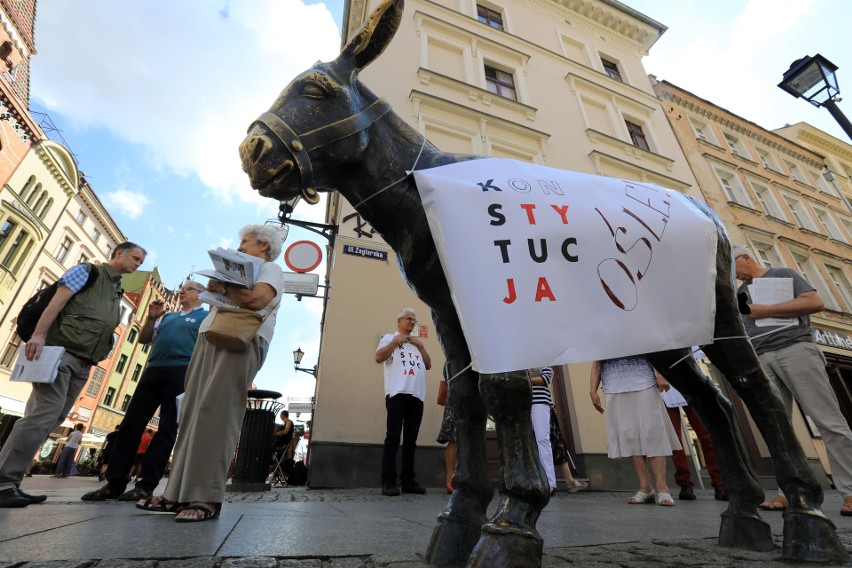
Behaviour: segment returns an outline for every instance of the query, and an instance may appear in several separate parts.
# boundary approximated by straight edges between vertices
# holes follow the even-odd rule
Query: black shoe
[[[395,482],[383,482],[382,489],[382,494],[385,496],[396,496],[400,495],[400,489],[396,486]]]
[[[136,502],[142,500],[150,499],[152,496],[152,492],[138,487],[123,493],[118,498],[119,501],[131,501]]]
[[[89,492],[85,494],[81,497],[81,500],[88,501],[101,501],[118,499],[123,492],[124,491],[108,484],[103,487],[95,491]]]
[[[410,480],[402,482],[401,487],[402,493],[411,494],[426,494],[426,489],[418,484],[415,480]]]
[[[728,493],[724,485],[714,488],[714,500],[727,501],[729,500]]]
[[[42,503],[47,500],[47,495],[32,495],[25,492],[18,487],[17,490],[17,494],[22,497],[28,500],[30,504],[38,504]]]
[[[17,488],[13,487],[0,491],[0,508],[19,508],[28,506],[30,504],[30,500],[20,495],[19,494]]]
[[[692,487],[685,485],[681,487],[678,498],[681,500],[696,500],[696,496]]]

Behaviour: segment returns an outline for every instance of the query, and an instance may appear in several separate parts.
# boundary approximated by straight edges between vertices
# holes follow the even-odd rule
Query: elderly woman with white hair
[[[198,522],[218,517],[225,491],[227,474],[241,428],[246,406],[247,392],[266,357],[272,336],[283,289],[282,268],[273,262],[280,254],[282,245],[280,235],[274,228],[262,225],[249,225],[241,228],[239,251],[265,260],[252,288],[230,285],[214,279],[209,282],[207,291],[224,295],[240,307],[243,315],[255,313],[262,322],[244,350],[230,350],[217,341],[215,345],[211,329],[218,315],[227,313],[214,305],[199,329],[199,336],[186,374],[184,399],[180,417],[180,429],[175,448],[171,473],[164,495],[140,502],[136,506],[148,511],[177,513],[176,522]]]

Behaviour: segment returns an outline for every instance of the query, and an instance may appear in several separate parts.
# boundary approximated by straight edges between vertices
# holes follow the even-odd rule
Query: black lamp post
[[[294,365],[294,370],[304,372],[310,374],[316,378],[317,376],[317,370],[315,365],[312,369],[298,367],[304,355],[304,353],[299,346],[293,353]]]
[[[838,84],[835,74],[838,67],[819,54],[812,56],[806,56],[792,63],[788,71],[784,73],[782,81],[778,86],[796,98],[803,98],[815,106],[827,108],[832,115],[848,136],[852,139],[852,124],[837,106],[836,101],[840,101]]]

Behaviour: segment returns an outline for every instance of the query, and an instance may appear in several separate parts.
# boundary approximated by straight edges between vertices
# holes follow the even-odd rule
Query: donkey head
[[[367,129],[390,110],[390,106],[373,95],[357,81],[357,73],[381,54],[390,42],[399,25],[403,9],[403,0],[384,0],[347,44],[335,60],[327,63],[318,63],[294,79],[281,93],[268,112],[263,114],[250,126],[247,136],[239,147],[243,170],[248,174],[252,187],[265,197],[286,200],[301,194],[310,204],[318,201],[317,189],[334,185],[334,172],[345,168],[346,164],[358,161],[369,140]]]

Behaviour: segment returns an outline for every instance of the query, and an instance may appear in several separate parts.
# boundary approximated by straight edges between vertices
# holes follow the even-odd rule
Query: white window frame
[[[753,180],[748,180],[762,209],[766,214],[777,219],[784,219],[784,215],[783,210],[777,200],[774,193],[768,184],[761,183]]]
[[[751,160],[751,158],[746,147],[740,138],[728,132],[724,132],[723,136],[732,154],[738,157]]]
[[[724,169],[714,166],[713,169],[719,183],[729,201],[742,205],[752,207],[752,205],[744,188],[743,185],[736,174]]]
[[[780,267],[784,265],[776,247],[772,242],[768,242],[757,240],[753,240],[751,248],[755,253],[762,266],[766,268],[773,267]]]
[[[795,267],[799,274],[815,288],[827,307],[836,311],[842,311],[840,306],[833,295],[829,290],[815,265],[807,255],[808,254],[790,250]]]
[[[799,227],[813,231],[819,232],[812,218],[808,213],[806,207],[803,202],[796,197],[788,193],[783,193],[782,197],[795,222]]]
[[[647,151],[652,153],[656,153],[656,145],[654,142],[648,122],[639,118],[634,115],[623,114],[622,117],[627,141],[633,146],[642,150]],[[640,128],[644,140],[647,148],[637,145],[634,141],[627,123],[632,123]]]
[[[626,77],[623,66],[617,58],[599,52],[599,56],[601,67],[603,74],[610,78],[619,82],[627,84]],[[614,77],[606,67],[605,62],[615,66],[617,77]]]
[[[817,188],[823,193],[830,195],[834,197],[838,197],[836,190],[832,186],[823,176],[821,173],[814,172],[813,170],[808,170],[809,175],[813,180]]]
[[[519,76],[518,69],[514,67],[487,57],[482,59],[482,64],[480,68],[481,74],[482,88],[490,93],[491,95],[515,102],[522,102],[522,95],[518,78]],[[514,94],[514,98],[497,93],[492,92],[488,87],[488,79],[486,75],[486,67],[489,67],[497,71],[509,74],[512,76]]]
[[[790,173],[792,178],[802,184],[810,186],[804,173],[800,167],[796,164],[785,160],[785,165]]]
[[[81,225],[83,225],[87,218],[87,217],[83,210],[81,208],[75,218],[76,221]]]
[[[688,117],[689,122],[695,134],[697,139],[710,143],[714,145],[718,146],[718,143],[709,124],[692,117]]]
[[[756,151],[759,159],[764,166],[764,167],[773,171],[780,172],[780,169],[777,161],[773,155],[768,149],[760,147],[756,147]]]
[[[840,296],[846,304],[845,312],[852,312],[852,286],[841,267],[825,264],[826,272],[827,272],[832,283]]]
[[[837,224],[834,220],[833,216],[827,208],[819,207],[812,205],[811,207],[818,222],[828,236],[835,240],[845,241],[845,240]]]
[[[67,257],[74,245],[74,241],[69,235],[65,235],[57,246],[53,256],[61,265]]]

